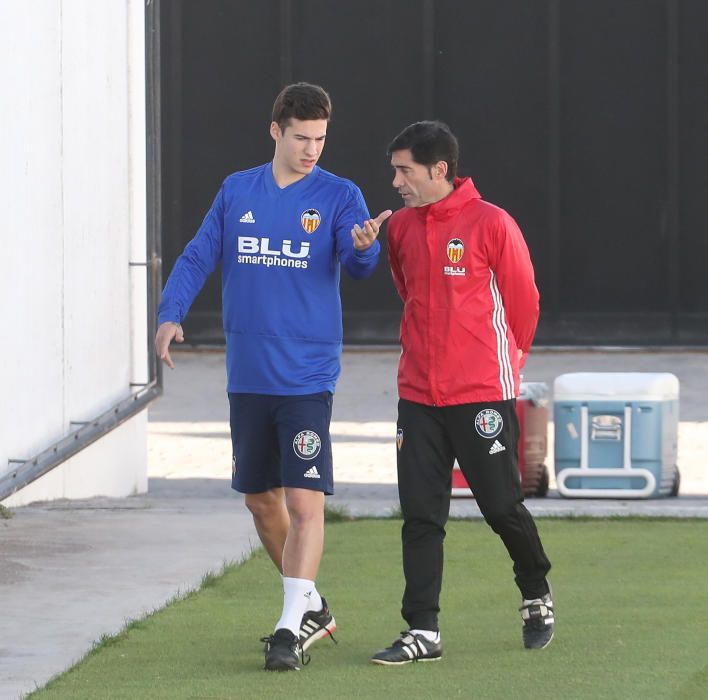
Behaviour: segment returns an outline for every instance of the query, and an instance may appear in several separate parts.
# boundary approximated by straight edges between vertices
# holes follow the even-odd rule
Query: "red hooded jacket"
[[[539,315],[539,296],[528,249],[517,224],[504,210],[482,200],[471,179],[455,178],[453,193],[438,202],[420,207],[401,209],[393,214],[387,227],[389,258],[395,285],[404,304],[400,333],[402,351],[398,375],[399,394],[401,398],[428,405],[441,406],[513,399],[519,394],[519,372],[531,345]]]

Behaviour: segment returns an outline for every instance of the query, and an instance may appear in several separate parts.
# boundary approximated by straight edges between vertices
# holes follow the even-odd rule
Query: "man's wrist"
[[[354,248],[354,252],[357,257],[361,257],[363,258],[371,256],[371,252],[375,247],[376,241],[373,241],[368,247],[364,248]]]
[[[178,314],[166,313],[161,316],[158,316],[158,327],[167,323],[172,324],[179,326],[181,325],[181,321],[176,319],[178,319]]]

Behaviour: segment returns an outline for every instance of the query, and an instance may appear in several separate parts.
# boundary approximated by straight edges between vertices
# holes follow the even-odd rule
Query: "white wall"
[[[2,269],[0,284],[0,476],[8,472],[8,460],[30,458],[73,430],[70,422],[91,420],[131,393],[130,383],[147,381],[145,267],[129,267],[129,261],[145,261],[144,7],[140,0],[29,0],[0,4],[0,98],[2,162],[0,189],[3,216],[0,220]],[[3,502],[6,506],[39,499],[126,495],[146,490],[145,415],[132,419],[43,478]]]

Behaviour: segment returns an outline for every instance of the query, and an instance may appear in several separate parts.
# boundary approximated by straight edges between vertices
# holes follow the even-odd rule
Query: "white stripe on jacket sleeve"
[[[509,345],[507,331],[507,325],[502,297],[498,287],[495,273],[490,267],[490,290],[494,305],[492,323],[497,339],[497,356],[500,374],[500,383],[504,400],[515,398],[513,373],[509,352]]]

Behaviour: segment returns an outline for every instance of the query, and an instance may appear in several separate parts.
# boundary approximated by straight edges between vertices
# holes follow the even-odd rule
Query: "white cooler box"
[[[677,453],[679,381],[675,375],[668,373],[572,373],[558,376],[554,383],[555,468],[558,491],[564,497],[644,498],[678,494],[679,474],[676,464]]]

